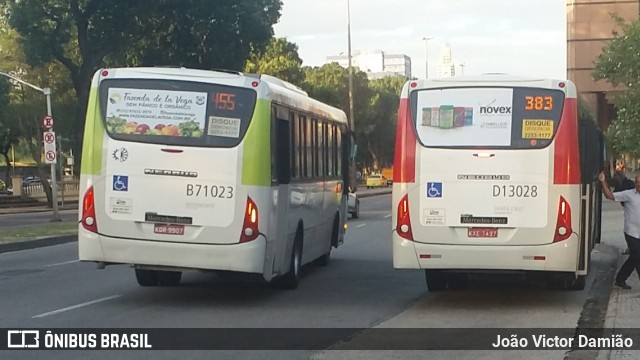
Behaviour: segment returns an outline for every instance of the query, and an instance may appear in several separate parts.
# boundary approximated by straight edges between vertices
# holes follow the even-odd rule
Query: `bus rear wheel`
[[[301,276],[302,268],[302,241],[297,236],[292,251],[292,252],[289,270],[286,274],[277,279],[275,285],[280,288],[284,289],[293,290],[297,288],[299,284]]]
[[[158,279],[158,285],[163,286],[175,286],[179,285],[181,278],[182,272],[178,271],[158,271],[157,277]]]
[[[425,275],[427,287],[430,292],[434,292],[441,291],[445,290],[446,286],[446,280],[442,271],[440,270],[425,270]]]
[[[140,286],[176,286],[180,283],[182,272],[176,271],[163,271],[155,270],[139,269],[135,269],[135,273],[137,281]]]
[[[464,273],[450,273],[446,275],[445,279],[449,289],[452,290],[465,290],[468,286],[469,278],[468,274]]]
[[[548,288],[552,290],[584,290],[586,283],[586,276],[577,276],[573,273],[559,272],[561,273],[550,273],[546,274],[546,283]]]
[[[137,281],[140,286],[153,286],[157,285],[158,281],[158,272],[154,270],[139,269],[135,269],[135,273]]]

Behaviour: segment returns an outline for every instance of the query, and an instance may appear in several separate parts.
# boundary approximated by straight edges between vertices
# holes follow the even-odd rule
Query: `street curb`
[[[77,235],[67,235],[63,236],[59,236],[43,238],[35,240],[26,241],[10,243],[0,244],[0,254],[5,253],[38,248],[51,246],[63,244],[77,241]]]
[[[388,191],[379,192],[373,193],[356,193],[358,197],[359,198],[374,197],[372,196],[385,195],[392,194],[392,191],[390,190]]]

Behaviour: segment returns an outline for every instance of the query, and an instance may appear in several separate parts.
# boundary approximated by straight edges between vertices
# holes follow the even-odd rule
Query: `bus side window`
[[[277,163],[276,170],[277,168],[277,179],[280,184],[289,184],[291,179],[291,147],[290,122],[279,118],[276,121],[276,141]]]
[[[279,106],[272,109],[271,128],[271,137],[272,183],[289,184],[291,179],[291,138],[290,123],[288,119],[288,113],[285,108]]]
[[[291,178],[296,179],[299,177],[299,167],[297,162],[299,157],[299,144],[297,140],[297,129],[298,127],[296,119],[296,114],[292,111],[289,112],[289,117],[291,140],[290,144],[291,148]]]

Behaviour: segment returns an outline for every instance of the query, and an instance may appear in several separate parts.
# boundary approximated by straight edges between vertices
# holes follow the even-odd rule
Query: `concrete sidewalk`
[[[634,271],[626,282],[633,288],[628,290],[613,286],[610,296],[604,326],[605,332],[605,336],[615,330],[625,328],[638,328],[640,323],[640,275]],[[597,360],[622,359],[640,359],[640,351],[634,350],[602,350],[598,353]],[[623,212],[620,208],[620,235],[615,237],[613,241],[609,240],[606,244],[616,249],[621,254],[627,247],[622,231],[622,222]],[[622,264],[627,259],[628,255],[619,255],[617,271]]]

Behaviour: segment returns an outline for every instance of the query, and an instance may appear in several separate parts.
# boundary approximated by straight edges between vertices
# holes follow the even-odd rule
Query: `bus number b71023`
[[[233,198],[234,193],[233,192],[234,188],[230,186],[209,185],[191,184],[187,184],[186,189],[186,195],[189,197],[199,197],[222,198],[229,199]]]
[[[537,197],[538,193],[538,187],[535,185],[493,185],[493,191],[492,193],[493,197],[506,197],[511,198],[515,197],[522,198],[533,197]]]

